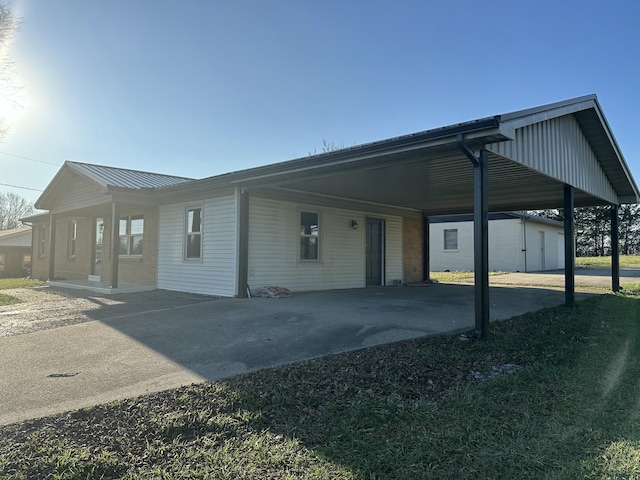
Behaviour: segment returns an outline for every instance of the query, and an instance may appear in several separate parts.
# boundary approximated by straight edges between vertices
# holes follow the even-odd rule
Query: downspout
[[[527,215],[526,217],[526,212],[522,212],[524,213],[523,220],[523,226],[524,244],[523,242],[524,248],[523,247],[524,257],[524,272],[526,273],[528,272],[527,267],[527,238],[526,223]]]

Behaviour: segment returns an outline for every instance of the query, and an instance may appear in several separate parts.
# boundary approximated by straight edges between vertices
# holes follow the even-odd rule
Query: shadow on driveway
[[[269,367],[405,339],[470,330],[474,324],[474,287],[469,285],[436,284],[428,287],[386,287],[296,294],[290,298],[215,299],[194,295],[178,296],[162,291],[110,296],[109,305],[84,312],[93,321],[1,339],[0,360],[3,366],[0,382],[0,423],[8,423],[143,394],[204,380],[214,380]],[[505,319],[530,311],[564,303],[564,292],[550,289],[495,286],[491,288],[491,320]],[[102,302],[97,295],[93,302]],[[579,300],[587,294],[577,294]]]

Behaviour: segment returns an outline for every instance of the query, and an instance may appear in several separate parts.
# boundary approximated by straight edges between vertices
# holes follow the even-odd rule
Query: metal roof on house
[[[7,238],[16,235],[18,235],[29,232],[32,228],[29,226],[24,226],[26,227],[21,227],[13,229],[3,230],[0,231],[0,238]]]
[[[488,181],[489,209],[496,212],[562,208],[565,184],[574,187],[576,206],[633,203],[640,201],[640,193],[594,94],[564,101],[396,137],[338,150],[196,180],[188,178],[67,161],[36,203],[36,207],[48,209],[59,188],[64,189],[60,179],[70,171],[100,186],[103,194],[130,200],[132,194],[157,204],[171,202],[178,198],[208,195],[215,189],[233,187],[256,191],[276,190],[283,194],[315,194],[329,198],[372,203],[406,209],[409,213],[433,215],[469,213],[473,210],[473,166],[461,148],[488,151]]]
[[[116,187],[133,189],[154,188],[160,188],[184,183],[194,180],[191,178],[174,176],[142,171],[90,164],[77,162],[68,161],[64,164],[69,166],[73,171],[90,179],[102,186],[103,188]]]

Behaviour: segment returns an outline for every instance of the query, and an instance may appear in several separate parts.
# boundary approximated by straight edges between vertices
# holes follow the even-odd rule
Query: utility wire
[[[8,184],[2,183],[0,183],[0,186],[4,186],[21,189],[29,190],[34,191],[41,192],[44,190],[25,187]]]
[[[19,155],[3,152],[0,152],[1,155],[4,155],[13,157],[27,160],[43,164],[51,165],[59,167],[60,166],[59,164],[45,161],[27,157]]]

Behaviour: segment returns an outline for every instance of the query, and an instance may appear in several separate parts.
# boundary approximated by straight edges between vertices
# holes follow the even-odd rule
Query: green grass
[[[9,305],[20,303],[20,300],[13,296],[0,293],[0,306]]]
[[[39,280],[20,278],[0,278],[0,290],[12,289],[17,288],[26,288],[31,287],[40,286],[45,283]]]
[[[610,268],[611,264],[611,256],[607,256],[603,257],[576,257],[576,266],[580,267],[597,268]],[[628,255],[620,255],[620,267],[640,267],[640,256]]]
[[[436,280],[440,282],[449,282],[475,278],[474,277],[474,272],[470,271],[450,271],[448,272],[430,272],[430,277],[432,280]],[[495,275],[501,275],[509,272],[497,271],[488,272],[490,276]]]
[[[0,281],[0,290],[6,290],[18,288],[25,288],[30,287],[39,286],[44,284],[44,282],[37,280],[24,279],[20,278],[16,279],[12,278],[2,278]],[[13,296],[1,293],[0,294],[0,306],[17,304],[21,302],[20,300]]]
[[[573,311],[560,306],[495,323],[488,342],[455,336],[420,339],[351,352],[241,376],[226,381],[205,383],[16,425],[0,427],[0,478],[79,478],[364,479],[475,478],[616,479],[640,477],[640,297],[627,294],[599,295],[578,303]],[[491,375],[507,363],[523,367],[512,374]]]

